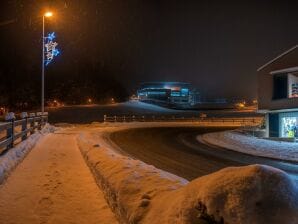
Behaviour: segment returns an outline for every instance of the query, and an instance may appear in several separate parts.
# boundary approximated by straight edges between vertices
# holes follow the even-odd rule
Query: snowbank
[[[82,153],[101,187],[110,206],[118,218],[120,223],[142,223],[146,224],[173,223],[234,223],[240,224],[289,223],[298,223],[298,190],[295,182],[284,172],[267,166],[253,165],[245,167],[227,168],[215,173],[197,179],[190,182],[137,160],[118,154],[110,149],[101,146],[100,140],[90,133],[83,133],[78,138],[78,144]]]
[[[158,211],[167,210],[160,213],[162,218],[160,223],[198,223],[198,221],[204,219],[207,223],[254,224],[262,224],[266,223],[275,224],[285,223],[290,224],[298,223],[298,189],[294,181],[289,178],[284,172],[268,166],[260,165],[251,165],[244,167],[235,167],[227,168],[212,174],[197,179],[191,182],[186,186],[161,198],[159,206],[151,213],[153,218]],[[159,223],[156,217],[153,223]]]
[[[0,184],[1,184],[12,170],[24,159],[27,154],[35,145],[40,138],[48,133],[52,132],[56,129],[54,127],[48,124],[47,123],[43,129],[28,137],[28,139],[20,143],[13,148],[7,151],[4,155],[0,156]]]
[[[166,192],[170,192],[183,186],[188,183],[186,180],[169,173],[159,170],[140,161],[129,158],[116,153],[106,148],[102,148],[91,134],[81,134],[78,138],[78,144],[87,162],[104,192],[107,200],[109,204],[121,223],[136,223],[144,218],[153,197],[157,197],[162,195]]]
[[[144,109],[148,110],[152,112],[177,112],[177,110],[172,109],[164,107],[159,106],[154,104],[146,103],[136,100],[132,100],[134,101],[128,101],[124,103],[123,104],[127,106],[134,107],[132,108]]]
[[[265,157],[284,160],[298,162],[298,143],[276,141],[258,138],[242,134],[232,131],[226,131],[222,132],[218,132],[205,134],[197,137],[198,140],[214,145],[232,150],[252,155]]]

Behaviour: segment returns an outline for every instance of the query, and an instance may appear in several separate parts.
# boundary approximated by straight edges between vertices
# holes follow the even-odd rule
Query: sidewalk
[[[44,224],[48,223],[63,224],[88,224],[98,223],[103,224],[112,224],[117,222],[113,214],[107,204],[101,191],[97,185],[77,146],[75,134],[65,133],[50,134],[42,139],[32,150],[22,163],[16,169],[0,188],[0,223],[19,224]]]

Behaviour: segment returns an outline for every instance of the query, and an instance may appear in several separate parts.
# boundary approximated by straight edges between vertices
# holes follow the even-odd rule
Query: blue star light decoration
[[[58,43],[54,41],[55,37],[56,39],[55,32],[51,32],[53,33],[49,33],[47,37],[45,37],[46,42],[44,48],[45,46],[45,57],[46,55],[45,64],[46,66],[50,64],[53,59],[60,54],[60,51],[56,48],[58,44]]]

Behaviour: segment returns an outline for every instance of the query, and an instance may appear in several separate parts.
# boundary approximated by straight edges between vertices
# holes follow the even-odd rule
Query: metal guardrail
[[[233,124],[239,126],[255,126],[260,125],[263,121],[264,117],[258,117],[236,118],[218,118],[214,117],[210,118],[204,117],[194,117],[172,116],[133,116],[135,115],[129,116],[110,116],[104,115],[104,122],[186,122],[207,123],[219,123],[223,125],[226,124]]]
[[[20,142],[26,140],[29,134],[31,135],[35,133],[36,129],[41,130],[41,129],[48,121],[48,114],[47,112],[43,114],[41,113],[31,113],[30,112],[29,117],[27,113],[23,113],[21,114],[21,118],[20,120],[16,120],[14,114],[15,113],[11,113],[6,117],[6,121],[2,123],[0,123],[0,154],[9,149],[13,147],[14,147],[15,144]]]

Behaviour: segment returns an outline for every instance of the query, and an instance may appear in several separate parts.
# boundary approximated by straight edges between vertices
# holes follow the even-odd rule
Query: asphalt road
[[[111,140],[115,143],[126,153],[132,157],[153,165],[159,168],[175,174],[189,180],[192,180],[198,177],[209,174],[216,171],[229,166],[240,166],[252,164],[263,164],[272,166],[283,170],[298,180],[298,163],[289,163],[276,160],[252,156],[200,143],[196,140],[196,136],[200,134],[216,131],[221,131],[229,128],[179,127],[159,127],[157,128],[151,128],[131,129],[112,133],[110,136]]]
[[[168,109],[152,105],[142,103],[132,102],[127,102],[123,103],[119,103],[103,105],[90,105],[70,106],[51,108],[46,108],[49,113],[49,122],[53,124],[58,123],[62,123],[83,124],[95,122],[103,122],[104,115],[113,116],[130,116],[134,115],[139,116],[174,116],[193,117],[197,117],[201,112],[205,113],[210,117],[237,117],[241,118],[246,117],[250,117],[263,116],[253,112],[249,112],[229,110],[205,110],[201,111],[197,110],[196,111],[190,110],[185,111],[181,110]]]

